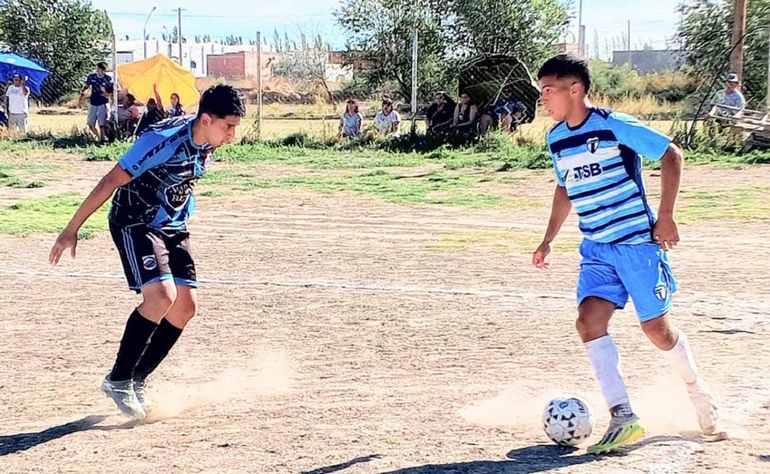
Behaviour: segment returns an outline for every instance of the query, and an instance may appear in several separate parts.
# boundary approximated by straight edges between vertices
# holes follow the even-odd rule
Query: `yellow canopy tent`
[[[170,107],[170,95],[175,92],[179,95],[181,104],[186,110],[196,108],[200,98],[200,94],[196,86],[196,80],[192,73],[181,67],[163,55],[157,55],[145,60],[118,65],[117,70],[119,84],[122,90],[132,93],[139,101],[146,102],[149,98],[154,98],[153,85],[157,85],[158,92],[165,108]]]

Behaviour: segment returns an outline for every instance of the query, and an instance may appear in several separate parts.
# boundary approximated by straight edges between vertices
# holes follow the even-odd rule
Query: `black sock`
[[[174,326],[165,319],[160,322],[157,330],[153,333],[147,348],[135,368],[134,375],[134,380],[143,380],[154,371],[167,355],[179,338],[183,330]]]
[[[158,326],[156,323],[144,317],[135,309],[128,319],[119,348],[114,366],[108,377],[111,381],[120,381],[131,380],[134,372],[134,368],[144,352],[150,338],[156,330]]]

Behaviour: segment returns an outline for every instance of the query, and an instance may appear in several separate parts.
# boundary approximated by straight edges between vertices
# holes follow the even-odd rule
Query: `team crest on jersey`
[[[157,266],[157,262],[155,256],[146,256],[142,257],[142,263],[145,270],[154,270]]]
[[[667,299],[668,293],[668,288],[665,284],[660,284],[655,287],[654,292],[655,295],[659,300],[664,301]]]
[[[586,143],[587,148],[589,152],[593,154],[594,153],[598,150],[599,146],[599,138],[597,137],[592,137],[594,138],[589,138]]]

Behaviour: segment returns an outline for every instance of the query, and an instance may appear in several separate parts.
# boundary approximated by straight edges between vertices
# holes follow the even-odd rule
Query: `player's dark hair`
[[[554,75],[560,79],[567,77],[572,77],[579,80],[584,86],[586,92],[590,91],[591,81],[589,67],[587,61],[570,54],[559,54],[546,61],[541,67],[537,75],[538,79],[548,76]]]
[[[237,91],[232,86],[220,84],[211,87],[204,92],[199,103],[198,117],[205,113],[218,118],[223,118],[227,116],[235,116],[242,117],[246,114],[244,105]]]
[[[106,62],[100,62],[98,63],[97,64],[97,69],[105,71],[107,70],[108,66]]]

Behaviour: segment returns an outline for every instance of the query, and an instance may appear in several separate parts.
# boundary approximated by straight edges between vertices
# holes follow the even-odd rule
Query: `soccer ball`
[[[588,404],[577,396],[562,396],[551,400],[547,405],[543,414],[543,423],[544,431],[551,440],[560,445],[567,446],[575,446],[583,442],[591,435],[594,425],[594,419]]]

